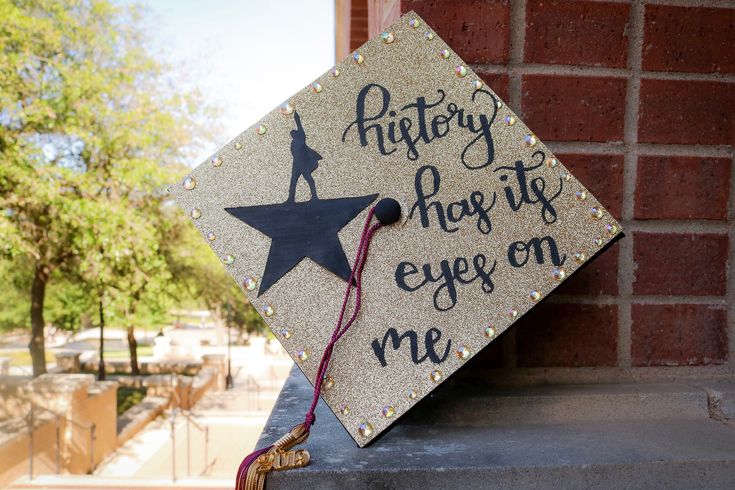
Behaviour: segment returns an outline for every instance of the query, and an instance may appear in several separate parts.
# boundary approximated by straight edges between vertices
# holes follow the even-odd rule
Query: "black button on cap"
[[[384,198],[379,201],[375,207],[375,216],[382,225],[389,225],[395,223],[400,220],[401,212],[401,208],[399,203],[395,199],[389,198]]]

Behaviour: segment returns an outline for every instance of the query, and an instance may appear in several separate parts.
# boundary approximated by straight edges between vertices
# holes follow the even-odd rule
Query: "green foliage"
[[[119,416],[129,409],[141,402],[145,397],[147,392],[147,388],[119,387],[117,391],[117,415]]]
[[[168,320],[168,311],[185,301],[217,310],[230,303],[237,312],[231,323],[252,330],[265,328],[211,251],[161,189],[181,177],[197,146],[213,127],[198,94],[179,91],[167,68],[147,53],[144,33],[139,30],[141,11],[136,8],[123,8],[107,0],[0,0],[0,171],[0,273],[5,272],[0,300],[5,307],[0,312],[0,328],[26,327],[32,323],[27,314],[31,306],[31,283],[49,285],[39,294],[45,319],[62,328],[78,329],[86,317],[96,322],[98,298],[102,298],[109,324],[154,326]]]

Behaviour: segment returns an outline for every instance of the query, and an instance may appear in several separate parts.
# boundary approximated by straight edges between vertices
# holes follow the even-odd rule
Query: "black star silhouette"
[[[300,262],[307,257],[347,281],[350,275],[351,269],[338,235],[339,231],[375,200],[378,194],[364,196],[330,199],[313,199],[302,202],[288,201],[284,203],[244,207],[225,208],[228,213],[273,239],[257,296],[262,295],[276,282]]]

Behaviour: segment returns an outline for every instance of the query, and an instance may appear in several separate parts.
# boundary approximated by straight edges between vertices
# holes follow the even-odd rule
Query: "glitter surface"
[[[376,37],[358,49],[365,62],[359,66],[351,55],[316,79],[324,91],[315,95],[311,84],[287,99],[300,115],[309,145],[323,157],[313,175],[321,200],[375,194],[396,199],[402,206],[402,221],[375,234],[363,278],[363,307],[357,321],[335,346],[329,373],[338,382],[321,396],[360,446],[365,446],[418,402],[405,394],[414,392],[422,399],[465,363],[467,359],[453,354],[459,345],[468,350],[467,358],[474,356],[537,303],[529,300],[529,290],[550,294],[560,283],[554,276],[547,248],[545,264],[538,264],[532,252],[522,267],[509,265],[508,245],[538,237],[554,237],[567,278],[584,264],[575,258],[594,256],[601,248],[592,242],[599,235],[608,244],[622,229],[589,191],[583,201],[574,196],[582,186],[575,178],[561,178],[568,172],[561,161],[552,166],[543,163],[554,157],[541,140],[529,148],[523,137],[534,133],[486,85],[476,90],[477,75],[468,67],[466,77],[456,77],[455,67],[464,63],[439,36],[427,43],[424,29],[413,29],[408,21],[420,18],[411,12],[386,30],[395,36],[389,44]],[[278,337],[288,353],[307,352],[312,354],[296,363],[313,384],[322,351],[331,334],[346,286],[345,281],[308,259],[302,261],[259,297],[242,278],[262,277],[271,243],[268,237],[228,214],[224,208],[282,203],[287,200],[292,169],[291,132],[295,127],[294,114],[283,114],[276,108],[260,120],[267,132],[249,128],[217,152],[227,164],[214,168],[208,159],[191,173],[197,186],[186,191],[182,181],[171,190],[185,212],[198,207],[202,217],[192,222],[204,236],[212,230],[218,239],[209,244],[220,257],[230,253],[239,258],[228,269],[260,313],[270,304],[278,314],[264,319],[276,333],[287,327],[291,335]],[[405,145],[393,145],[386,136],[386,146],[397,150],[381,155],[372,130],[364,147],[355,129],[357,95],[368,84],[382,84],[390,93],[390,107],[379,122],[383,131],[402,117],[411,118],[416,126],[416,110],[400,110],[420,98],[433,103],[445,93],[442,103],[426,111],[428,120],[447,111],[448,103],[464,109],[466,114],[494,116],[491,131],[494,147],[493,164],[473,170],[462,164],[461,153],[477,135],[450,121],[448,134],[417,143],[418,158],[412,158]],[[467,276],[473,275],[472,260],[478,253],[486,256],[489,265],[496,260],[491,294],[484,290],[480,281],[456,284],[456,304],[443,312],[433,306],[433,295],[441,283],[430,284],[411,292],[396,287],[396,270],[403,261],[413,263],[419,272],[409,278],[413,284],[420,282],[422,266],[427,263],[437,275],[442,261],[465,257],[469,263]],[[431,199],[441,201],[443,210],[455,217],[475,192],[481,192],[487,208],[495,195],[496,203],[489,213],[492,225],[491,233],[483,233],[475,215],[446,223],[457,231],[447,233],[440,228],[435,207],[430,208],[427,227],[423,227],[419,211],[408,217],[417,200],[415,182],[418,169],[431,164],[440,174],[440,187]],[[553,223],[544,223],[541,203],[527,203],[514,213],[506,201],[505,186],[510,186],[520,196],[509,169],[517,160],[534,167],[528,178],[543,177],[549,193],[561,189],[553,201],[556,216]],[[395,351],[388,340],[383,366],[372,348],[374,340],[382,341],[388,328],[395,328],[399,335],[412,329],[424,354],[425,335],[432,327],[442,332],[436,344],[438,356],[451,341],[447,357],[437,364],[428,359],[416,364],[411,358],[408,339]],[[367,209],[339,232],[339,239],[352,264]],[[310,199],[310,190],[302,177],[297,185],[296,202]],[[373,98],[364,106],[367,114],[376,114],[380,108]],[[376,416],[386,405],[395,409],[395,417]],[[368,419],[371,430],[360,436],[357,428]],[[600,209],[604,219],[595,219],[589,214],[592,207]],[[443,375],[437,382],[428,375],[437,368]],[[448,49],[448,59],[437,56],[440,49]],[[484,335],[486,326],[493,325],[493,335]],[[504,123],[506,116],[514,119],[512,127]],[[389,110],[398,112],[392,119]]]

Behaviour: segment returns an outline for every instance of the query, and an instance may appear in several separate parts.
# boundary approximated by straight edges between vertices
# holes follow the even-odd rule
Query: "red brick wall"
[[[368,31],[368,0],[351,0],[350,5],[351,9],[350,26],[350,51],[353,51],[369,40]]]
[[[733,147],[735,135],[735,3],[701,0],[612,1],[526,0],[368,0],[368,8],[404,13],[415,9],[532,128],[626,227],[627,236],[575,277],[506,334],[477,361],[489,366],[502,366],[515,373],[530,373],[545,378],[586,376],[591,378],[720,376],[731,374],[735,363],[734,314],[735,272],[728,272],[728,262],[734,258]]]

